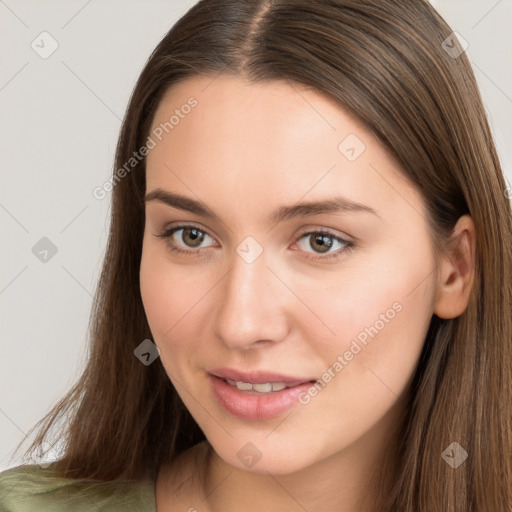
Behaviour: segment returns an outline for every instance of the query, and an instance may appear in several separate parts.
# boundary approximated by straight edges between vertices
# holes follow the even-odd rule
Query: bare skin
[[[367,127],[329,98],[313,90],[280,82],[251,85],[239,77],[195,77],[175,86],[160,103],[152,128],[158,127],[193,96],[198,102],[149,153],[147,160],[147,194],[159,188],[200,202],[218,217],[209,218],[154,200],[146,202],[146,219],[140,275],[141,291],[148,321],[168,376],[208,440],[185,453],[178,462],[162,468],[156,483],[157,512],[185,511],[212,512],[256,511],[373,512],[378,492],[387,493],[395,478],[392,469],[398,443],[397,433],[411,382],[433,313],[442,318],[458,317],[466,308],[474,278],[475,230],[470,216],[460,218],[454,230],[461,257],[435,260],[422,195]],[[220,366],[265,370],[323,380],[325,387],[277,418],[253,421],[233,416],[215,399],[207,371]],[[347,210],[295,217],[272,223],[267,216],[279,207],[340,196],[371,207],[375,212]],[[235,249],[250,235],[263,250],[250,264]],[[237,455],[250,441],[262,456],[249,468]],[[313,229],[329,232],[328,249],[325,253],[312,234]],[[199,244],[190,239],[190,232],[178,225],[192,225],[203,237]],[[171,226],[179,229],[167,238],[157,237]],[[350,251],[340,239],[355,243]],[[187,253],[172,252],[171,245]]]

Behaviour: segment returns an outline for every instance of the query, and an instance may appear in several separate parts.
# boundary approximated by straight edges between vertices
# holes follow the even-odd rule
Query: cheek
[[[325,363],[326,371],[321,380],[333,382],[325,387],[335,389],[336,393],[327,393],[334,406],[342,401],[356,413],[360,410],[361,400],[373,403],[379,398],[388,405],[405,389],[414,370],[422,349],[433,311],[433,280],[429,273],[430,267],[424,256],[429,252],[427,247],[417,249],[427,251],[420,260],[409,255],[400,257],[400,251],[385,251],[377,257],[375,262],[365,262],[364,276],[355,271],[340,277],[328,291],[319,291],[317,295],[311,298],[311,303],[316,304],[323,320],[336,334],[322,337],[317,349]]]
[[[171,264],[163,251],[157,247],[149,247],[142,252],[140,272],[140,283],[141,295],[148,323],[155,343],[159,349],[162,362],[168,373],[174,373],[180,367],[186,366],[188,361],[193,355],[198,353],[200,346],[201,321],[197,316],[200,312],[201,301],[206,299],[205,295],[212,284],[205,272],[193,272],[190,267]]]
[[[187,311],[191,308],[190,304],[194,298],[191,291],[192,287],[184,286],[179,279],[180,274],[161,257],[159,251],[143,250],[140,271],[140,283],[141,295],[147,319],[155,342],[163,354],[176,330],[185,326],[188,322],[178,321],[182,317],[186,318]]]
[[[156,342],[160,340],[165,332],[172,326],[169,311],[173,309],[174,304],[172,302],[173,294],[169,293],[171,289],[167,285],[166,280],[161,268],[162,266],[149,250],[143,250],[140,271],[140,283],[141,295],[147,319]]]

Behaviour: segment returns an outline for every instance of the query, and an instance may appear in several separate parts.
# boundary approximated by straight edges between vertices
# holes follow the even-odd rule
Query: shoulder
[[[117,480],[106,482],[95,481],[86,479],[69,479],[55,476],[53,463],[45,467],[37,465],[22,465],[0,472],[0,512],[91,512],[100,511],[119,512],[124,511],[156,512],[154,489],[154,483],[149,479],[138,481]]]

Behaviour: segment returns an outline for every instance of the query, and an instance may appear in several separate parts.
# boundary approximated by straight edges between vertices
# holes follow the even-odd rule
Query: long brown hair
[[[386,510],[424,512],[510,511],[512,502],[512,218],[507,188],[470,62],[448,25],[426,0],[203,0],[190,9],[168,32],[150,56],[135,86],[120,132],[114,172],[123,167],[135,151],[145,145],[156,108],[170,86],[195,75],[233,74],[254,82],[280,80],[310,86],[329,95],[365,123],[401,165],[405,174],[418,186],[428,206],[428,224],[440,249],[446,249],[453,228],[460,215],[471,214],[477,235],[476,276],[467,310],[457,318],[446,320],[433,316],[411,389],[407,415],[402,427],[403,442],[396,456],[397,477]],[[26,454],[36,452],[62,418],[68,421],[50,438],[65,440],[63,456],[56,465],[59,476],[110,480],[121,476],[138,480],[149,471],[154,478],[160,466],[206,437],[181,401],[159,360],[146,367],[134,355],[134,349],[151,335],[140,296],[139,275],[144,225],[145,158],[113,185],[110,233],[102,271],[96,291],[90,326],[90,351],[86,368],[69,393],[36,425],[40,432]],[[459,443],[468,454],[464,463],[454,470],[440,455],[453,442]]]

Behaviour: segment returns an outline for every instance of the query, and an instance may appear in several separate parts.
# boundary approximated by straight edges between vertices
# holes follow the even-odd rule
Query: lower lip
[[[299,395],[306,392],[315,383],[309,382],[291,388],[287,388],[266,394],[252,394],[248,392],[239,390],[222,379],[209,374],[209,377],[212,384],[214,393],[222,406],[230,413],[240,418],[252,420],[264,420],[279,416],[282,413],[292,407],[297,403]]]

